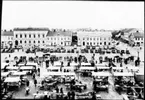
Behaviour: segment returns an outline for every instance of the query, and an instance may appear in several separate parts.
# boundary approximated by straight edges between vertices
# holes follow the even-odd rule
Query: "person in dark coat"
[[[37,81],[38,80],[34,79],[34,84],[36,88],[37,82]]]
[[[6,84],[8,83],[4,83],[4,88],[6,93],[7,91],[8,85]]]
[[[71,95],[70,90],[67,94],[69,100],[70,100]]]
[[[33,72],[33,79],[35,79],[35,74]]]
[[[75,100],[75,93],[76,92],[72,91],[72,100]]]
[[[27,87],[29,87],[29,81],[28,79],[26,83]]]
[[[60,93],[64,94],[63,93],[63,88],[61,86],[60,91]]]
[[[59,94],[59,89],[56,85],[56,90],[55,88],[57,94],[58,92]]]

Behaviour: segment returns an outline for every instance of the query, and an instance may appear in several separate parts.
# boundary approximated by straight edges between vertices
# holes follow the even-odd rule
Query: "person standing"
[[[35,73],[33,73],[33,79],[35,79]]]
[[[26,85],[28,88],[29,86],[29,82],[30,84],[29,80],[27,80]]]
[[[69,100],[70,100],[70,95],[71,97],[70,90],[67,94]]]
[[[37,81],[38,80],[34,79],[34,84],[36,88],[37,82]]]

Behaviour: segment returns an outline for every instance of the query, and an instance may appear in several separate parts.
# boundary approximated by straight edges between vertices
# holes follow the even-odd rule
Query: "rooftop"
[[[14,36],[14,35],[13,31],[1,31],[1,36]]]
[[[57,35],[62,36],[72,36],[72,32],[70,31],[48,31],[47,36],[59,36]]]
[[[14,28],[14,31],[48,31],[50,29],[46,28],[35,28],[29,27],[27,28]]]

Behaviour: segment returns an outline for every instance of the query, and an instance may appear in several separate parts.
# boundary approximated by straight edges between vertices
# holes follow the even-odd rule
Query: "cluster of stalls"
[[[1,83],[2,87],[1,92],[2,90],[2,96],[3,98],[7,98],[8,97],[7,94],[15,89],[15,90],[19,90],[17,89],[21,88],[22,85],[25,85],[28,80],[28,77],[27,76],[32,74],[32,73],[36,71],[36,64],[34,63],[28,63],[27,65],[21,64],[20,64],[17,66],[10,65],[9,63],[2,63],[1,70]]]

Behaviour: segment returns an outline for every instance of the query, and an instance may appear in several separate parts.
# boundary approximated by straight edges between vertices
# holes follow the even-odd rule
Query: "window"
[[[106,38],[103,39],[106,40]]]
[[[102,45],[101,41],[100,44],[101,45]]]
[[[11,37],[11,40],[13,40],[13,37]]]
[[[99,38],[96,39],[99,40]]]
[[[89,40],[89,38],[86,39]]]
[[[27,43],[26,40],[25,43]]]
[[[82,39],[85,40],[85,38]]]
[[[34,33],[34,37],[35,39],[35,35]]]
[[[56,40],[56,38],[53,39]]]
[[[31,43],[31,41],[28,42]]]
[[[106,42],[104,42],[104,45],[106,45]]]
[[[25,39],[27,37],[26,33],[25,35]]]
[[[43,42],[44,44],[44,41]]]
[[[83,42],[83,45],[85,45],[85,42]]]
[[[69,38],[68,39],[69,41]]]
[[[63,40],[63,38],[60,39]]]
[[[29,34],[29,38],[31,38],[31,34]]]
[[[66,38],[63,39],[66,40]]]
[[[50,39],[53,40],[53,38]]]
[[[60,43],[63,44],[63,42]]]
[[[101,36],[100,39],[101,41]]]
[[[95,41],[95,38],[94,39]]]
[[[95,41],[94,44],[95,46]]]
[[[44,33],[43,35],[43,39],[45,37]]]
[[[16,39],[18,37],[17,33],[16,35]]]
[[[38,38],[40,38],[40,34],[38,34]]]
[[[40,41],[37,42],[40,43]]]
[[[92,42],[90,42],[90,45],[92,45]]]
[[[89,45],[89,42],[87,42],[87,45]]]
[[[34,41],[33,41],[34,43],[36,42]]]
[[[22,38],[22,34],[20,34],[20,38]]]
[[[92,40],[92,38],[89,39]]]
[[[48,39],[49,41],[49,38]]]
[[[22,43],[21,39],[20,42],[21,43]]]

